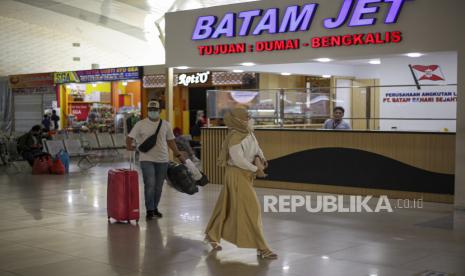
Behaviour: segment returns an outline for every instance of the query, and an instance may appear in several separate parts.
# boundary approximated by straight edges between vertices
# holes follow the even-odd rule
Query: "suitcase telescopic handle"
[[[135,159],[136,151],[134,150],[135,151],[130,151],[129,156],[129,169],[132,170],[135,168]]]

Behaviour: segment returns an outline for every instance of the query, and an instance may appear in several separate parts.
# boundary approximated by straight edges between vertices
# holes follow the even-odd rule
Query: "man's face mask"
[[[155,111],[151,110],[153,111],[148,111],[148,116],[150,119],[155,120],[159,119],[160,116],[159,111]]]

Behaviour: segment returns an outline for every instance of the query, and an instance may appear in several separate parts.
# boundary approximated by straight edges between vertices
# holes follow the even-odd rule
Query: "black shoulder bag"
[[[160,118],[160,122],[158,126],[154,135],[152,135],[149,137],[138,147],[139,151],[145,153],[149,151],[156,145],[157,141],[157,137],[163,121]]]

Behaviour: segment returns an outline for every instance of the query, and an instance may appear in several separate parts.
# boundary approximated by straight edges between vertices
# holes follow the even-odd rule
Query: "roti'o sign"
[[[178,85],[181,85],[188,86],[191,84],[203,84],[208,82],[209,74],[210,76],[210,71],[205,71],[207,72],[198,73],[190,75],[184,74],[180,74],[178,77]]]

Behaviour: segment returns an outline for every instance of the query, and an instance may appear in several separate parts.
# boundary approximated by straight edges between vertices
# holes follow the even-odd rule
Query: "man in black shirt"
[[[58,130],[59,126],[59,122],[60,118],[56,113],[56,110],[53,110],[52,112],[51,121],[53,121],[54,125],[54,130]]]

